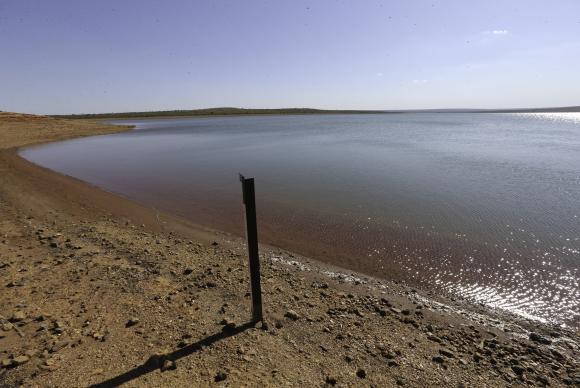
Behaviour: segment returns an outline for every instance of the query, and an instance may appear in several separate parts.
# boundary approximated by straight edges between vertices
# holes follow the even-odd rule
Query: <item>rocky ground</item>
[[[122,130],[92,122],[0,114],[0,386],[156,386],[377,386],[441,386],[450,387],[541,386],[580,386],[578,332],[517,321],[398,284],[360,276],[270,247],[261,247],[265,324],[249,324],[250,310],[247,261],[243,239],[211,231],[98,190],[83,183],[34,166],[18,157],[12,148],[24,144]]]

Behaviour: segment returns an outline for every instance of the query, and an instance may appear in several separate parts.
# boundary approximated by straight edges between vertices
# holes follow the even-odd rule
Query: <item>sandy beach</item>
[[[255,326],[248,323],[250,306],[246,250],[241,238],[188,222],[30,163],[16,155],[19,147],[71,138],[113,133],[130,129],[89,120],[71,120],[0,112],[0,386],[76,387],[81,386],[254,386],[400,386],[421,387],[580,386],[579,333],[523,320],[459,301],[445,299],[430,292],[349,272],[273,247],[261,246],[263,296],[266,322]]]

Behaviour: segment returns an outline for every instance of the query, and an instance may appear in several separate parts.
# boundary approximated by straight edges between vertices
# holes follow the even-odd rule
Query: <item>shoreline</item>
[[[243,236],[194,223],[183,217],[152,207],[116,193],[110,192],[82,180],[59,173],[31,162],[17,154],[21,147],[8,150],[8,157],[20,172],[27,173],[36,170],[35,175],[46,181],[50,181],[66,187],[66,191],[77,197],[87,198],[101,209],[108,211],[116,218],[129,218],[137,223],[141,222],[141,227],[154,232],[162,232],[166,229],[162,224],[171,224],[166,228],[177,229],[186,237],[207,243],[211,243],[217,239],[224,241],[234,241],[238,244],[245,245]],[[319,273],[327,277],[342,277],[349,283],[371,284],[378,290],[388,285],[399,285],[402,292],[413,289],[416,295],[418,286],[409,284],[404,280],[394,280],[375,277],[370,274],[343,267],[339,265],[309,257],[301,253],[292,252],[285,248],[266,243],[259,243],[261,250],[265,250],[269,253],[278,252],[280,256],[265,257],[261,252],[261,259],[277,261],[294,266],[302,271]],[[418,295],[418,299],[428,300],[432,298],[431,302],[445,306],[449,309],[459,310],[468,313],[488,315],[489,321],[504,320],[506,324],[528,326],[542,326],[547,329],[558,328],[565,332],[574,332],[573,328],[524,316],[516,313],[475,303],[455,295],[434,295],[435,290],[420,289],[419,293],[430,297]]]
[[[308,224],[319,222],[332,226],[334,234],[347,235],[352,233],[351,225],[343,219],[330,216],[326,219],[311,218],[311,209],[298,213],[302,223],[296,223],[289,227],[283,223],[263,223],[260,231],[260,235],[265,244],[307,257],[312,258],[319,262],[392,282],[397,281],[425,291],[442,294],[448,299],[461,299],[464,304],[479,305],[483,302],[491,313],[509,316],[514,320],[533,321],[550,326],[559,326],[573,330],[579,329],[577,320],[567,320],[558,315],[540,314],[535,315],[532,311],[516,308],[512,311],[486,303],[487,301],[475,297],[462,296],[417,278],[406,277],[404,272],[393,266],[387,268],[375,261],[365,260],[367,245],[354,247],[327,239],[326,234],[316,235],[316,230],[308,230]],[[148,208],[152,208],[183,221],[194,220],[197,228],[209,229],[240,237],[243,237],[241,214],[237,214],[238,208],[237,198],[228,197],[227,202],[216,200],[215,210],[219,207],[219,211],[183,211],[179,206],[171,206],[172,201],[147,200],[142,197],[124,195],[121,189],[117,192],[97,186],[89,182],[84,182],[99,190],[103,190]],[[392,242],[405,241],[405,232],[394,230],[386,232],[381,230],[380,234],[373,234],[371,230],[367,230],[354,238],[363,241],[377,241],[383,237],[382,245],[387,246]],[[281,220],[290,210],[264,200],[260,205],[260,215],[265,220]],[[414,238],[413,244],[419,251],[424,247],[430,247],[435,241],[425,241]],[[442,246],[453,247],[454,241],[439,236]],[[196,199],[205,203],[208,196],[199,195],[188,198],[195,203]],[[27,158],[26,153],[28,146],[17,151],[20,157]],[[487,248],[482,244],[474,247],[480,252]],[[143,125],[135,123],[134,128],[139,129]],[[455,252],[462,248],[455,246]]]
[[[398,284],[352,273],[272,247],[261,246],[267,330],[251,329],[227,340],[234,348],[219,344],[206,355],[173,360],[166,348],[175,348],[175,333],[187,333],[186,346],[225,325],[219,322],[233,318],[237,325],[247,313],[246,280],[243,239],[211,230],[145,206],[28,162],[17,155],[17,147],[100,133],[98,128],[79,130],[86,122],[42,118],[39,125],[55,120],[55,131],[41,136],[32,134],[23,141],[9,138],[0,145],[0,209],[5,220],[0,231],[4,239],[0,245],[3,290],[1,323],[19,328],[1,332],[0,345],[7,343],[10,354],[0,354],[11,365],[0,369],[0,385],[21,381],[42,385],[95,384],[121,375],[132,366],[125,363],[126,358],[139,365],[152,353],[164,353],[167,360],[185,365],[170,373],[153,372],[132,382],[139,385],[184,385],[193,374],[202,381],[200,385],[212,384],[219,371],[191,370],[186,366],[229,365],[227,382],[258,382],[320,385],[334,381],[347,385],[361,383],[360,368],[365,371],[364,383],[421,386],[422,381],[440,385],[480,383],[483,376],[489,385],[538,383],[567,384],[578,376],[578,333],[523,321],[502,325],[502,319],[510,321],[510,317],[466,305],[467,316],[451,301]],[[88,299],[100,291],[103,310],[79,307],[72,315],[66,312],[78,299],[67,290],[67,307],[43,281],[45,277],[56,278],[65,290],[73,289]],[[497,352],[526,352],[531,343],[543,356],[561,365],[549,371],[533,366],[534,359],[513,361],[511,355],[505,366]],[[292,360],[304,367],[304,374],[293,372],[284,357],[274,357],[267,362],[258,356],[259,352],[284,349]],[[60,314],[70,324],[41,330],[40,340],[30,338],[29,330],[39,322],[57,322]],[[200,327],[164,329],[163,324],[181,315],[191,317]],[[17,365],[18,350],[30,341],[42,341],[23,364]],[[125,328],[126,320],[146,309],[159,321],[141,315],[135,329]],[[88,373],[86,380],[75,380],[69,361],[73,359]],[[29,251],[52,258],[38,265],[26,259]],[[114,294],[134,309],[129,316],[118,310]],[[245,367],[257,367],[266,374],[235,376]],[[107,354],[108,361],[91,359],[95,346]],[[88,336],[82,332],[94,322],[108,322]],[[527,330],[537,330],[546,344],[530,339]],[[134,352],[119,359],[114,352],[129,346]],[[78,130],[66,133],[56,129],[65,122]],[[406,341],[385,331],[386,326],[406,335]],[[37,283],[17,285],[20,278],[35,277]],[[124,130],[94,123],[105,133]],[[51,306],[59,314],[45,314],[40,306]],[[14,320],[12,311],[23,311],[26,318]],[[113,268],[127,276],[107,278]],[[172,333],[156,343],[160,330]],[[53,351],[63,336],[69,343]],[[170,318],[155,315],[161,307]],[[489,314],[489,322],[481,322],[483,313]],[[164,303],[177,298],[183,304]],[[33,302],[20,303],[24,295]],[[355,354],[349,362],[344,353]],[[147,325],[143,333],[132,332]],[[369,346],[364,338],[375,338]],[[102,371],[93,373],[105,361]],[[340,271],[341,277],[327,275]],[[520,323],[528,328],[517,331]],[[271,303],[279,297],[284,303]],[[366,345],[358,350],[361,339]],[[144,298],[155,294],[159,299]],[[90,323],[84,328],[83,318]]]

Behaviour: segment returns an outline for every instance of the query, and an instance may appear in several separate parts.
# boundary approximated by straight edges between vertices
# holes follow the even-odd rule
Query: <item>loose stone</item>
[[[437,363],[442,364],[446,361],[445,360],[443,357],[439,356],[434,356],[433,358],[432,356],[432,361]]]
[[[162,373],[163,372],[170,370],[174,370],[176,369],[176,365],[175,362],[168,359],[165,359],[162,364],[161,369]]]
[[[285,314],[285,318],[286,317],[292,320],[298,320],[300,317],[298,313],[296,311],[292,310],[288,310]]]
[[[16,357],[13,360],[13,364],[19,366],[17,365],[21,365],[29,361],[31,359],[27,356],[24,355]]]
[[[140,322],[139,318],[133,317],[127,321],[125,325],[126,327],[130,327],[136,325]]]
[[[222,371],[218,371],[214,378],[214,381],[217,382],[223,381],[227,379],[227,375],[226,373]]]

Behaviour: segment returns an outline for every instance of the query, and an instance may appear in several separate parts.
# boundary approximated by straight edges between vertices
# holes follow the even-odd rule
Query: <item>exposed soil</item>
[[[93,385],[160,386],[325,386],[409,386],[482,387],[535,385],[580,386],[578,333],[518,320],[398,284],[361,276],[271,247],[261,246],[265,324],[251,324],[247,261],[243,239],[207,229],[132,202],[32,164],[16,156],[16,146],[126,130],[92,121],[56,119],[46,117],[0,113],[0,386],[76,387]]]

